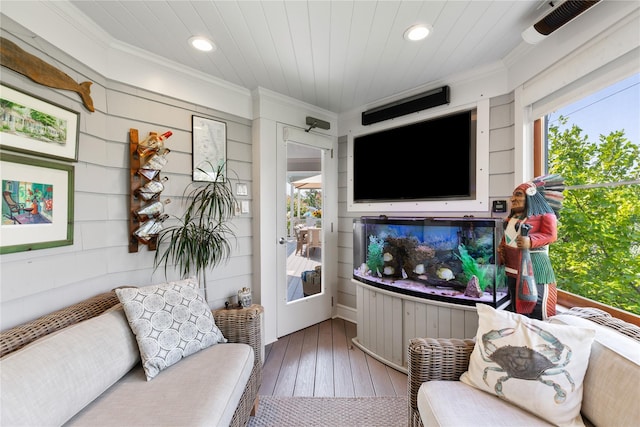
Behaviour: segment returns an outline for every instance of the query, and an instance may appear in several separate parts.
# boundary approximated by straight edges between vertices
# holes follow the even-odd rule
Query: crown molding
[[[2,13],[32,33],[107,79],[141,88],[196,104],[226,112],[245,118],[252,119],[251,93],[248,89],[206,74],[147,51],[132,46],[114,39],[68,1],[34,1],[2,1]],[[42,13],[32,13],[39,9]]]

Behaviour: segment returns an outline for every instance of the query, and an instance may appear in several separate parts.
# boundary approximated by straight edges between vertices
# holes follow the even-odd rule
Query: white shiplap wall
[[[227,122],[227,151],[228,167],[252,190],[252,141],[250,120],[127,85],[108,80],[39,38],[27,38],[20,27],[8,20],[3,20],[2,36],[13,41],[24,49],[65,72],[77,81],[92,81],[91,94],[97,111],[91,113],[83,107],[77,94],[69,91],[55,90],[38,84],[19,74],[3,68],[1,78],[4,83],[80,112],[79,160],[75,164],[74,245],[5,255],[0,260],[1,274],[1,330],[115,287],[129,284],[142,285],[163,282],[165,278],[162,268],[153,273],[153,253],[142,244],[138,253],[128,253],[129,146],[128,133],[130,128],[138,129],[142,137],[152,131],[172,130],[173,134],[166,144],[171,150],[169,162],[161,174],[170,178],[161,197],[173,200],[166,208],[168,214],[179,215],[184,208],[181,201],[185,186],[191,182],[191,119],[193,114]],[[207,273],[209,304],[218,308],[241,287],[252,285],[251,214],[244,214],[232,220],[238,241],[229,262]],[[177,279],[177,274],[170,270],[169,279]],[[132,63],[131,72],[136,73],[136,66]]]

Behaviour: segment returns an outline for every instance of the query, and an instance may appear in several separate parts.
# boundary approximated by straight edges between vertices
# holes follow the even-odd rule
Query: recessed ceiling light
[[[411,41],[418,41],[423,39],[427,37],[431,31],[429,26],[425,25],[414,25],[407,29],[404,34],[404,38]]]
[[[196,49],[207,52],[215,49],[215,44],[207,38],[199,36],[194,36],[189,39],[189,43]]]

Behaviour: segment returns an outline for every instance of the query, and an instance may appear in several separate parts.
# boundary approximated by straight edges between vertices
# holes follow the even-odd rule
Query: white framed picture
[[[192,116],[193,168],[193,181],[199,181],[212,182],[218,180],[224,181],[226,173],[226,123],[211,119],[195,116]]]
[[[0,141],[0,148],[27,154],[64,160],[77,161],[78,155],[79,127],[79,113],[8,86],[1,84],[0,89]]]

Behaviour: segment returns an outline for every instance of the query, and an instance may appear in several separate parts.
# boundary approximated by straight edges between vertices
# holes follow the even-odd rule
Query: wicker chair
[[[449,339],[415,338],[410,340],[408,350],[408,385],[409,425],[422,427],[423,425],[417,406],[417,394],[420,387],[425,381],[442,380],[457,381],[462,373],[467,370],[471,353],[476,341],[469,339]]]
[[[415,338],[410,340],[408,348],[408,387],[409,425],[413,427],[422,427],[423,425],[417,406],[417,398],[418,390],[424,382],[439,380],[458,381],[461,375],[467,370],[471,354],[475,344],[475,340],[469,339],[449,339]],[[610,328],[635,340],[640,342],[640,327],[613,317],[609,314],[595,308],[575,307],[563,313],[584,318]]]

